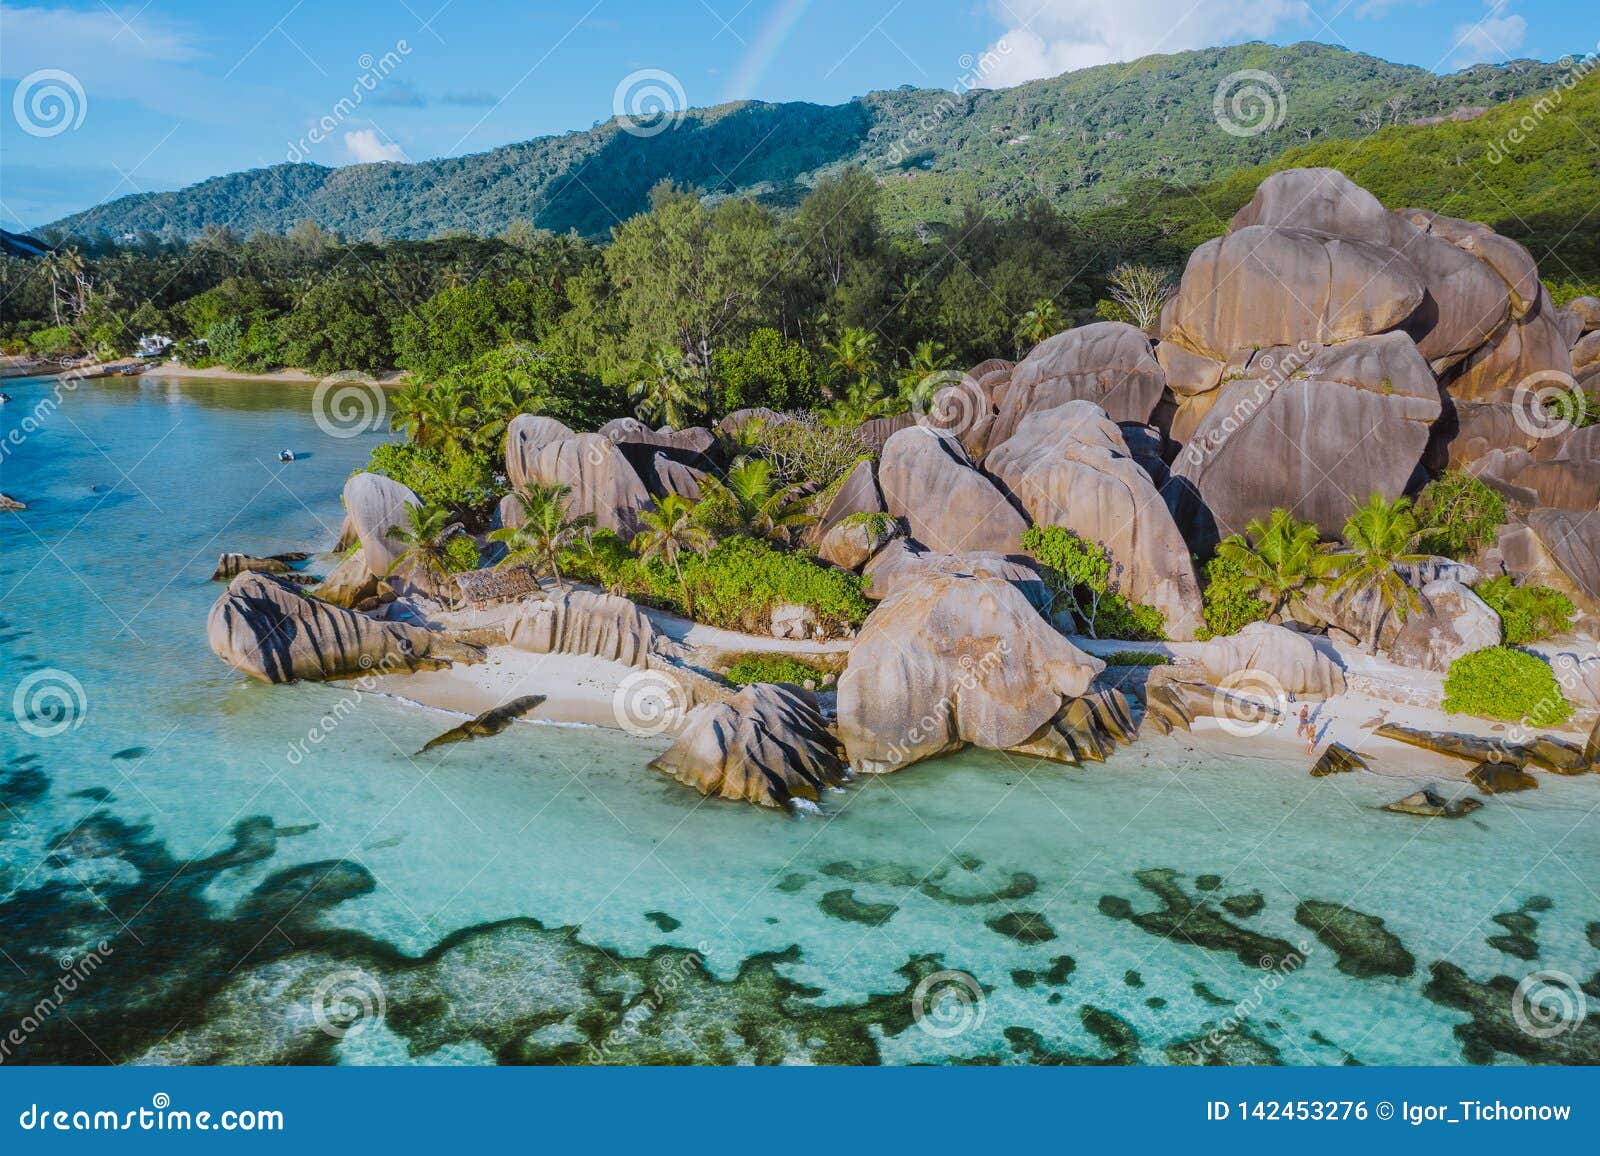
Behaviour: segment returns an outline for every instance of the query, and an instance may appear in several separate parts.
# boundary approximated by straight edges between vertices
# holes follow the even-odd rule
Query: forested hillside
[[[616,121],[469,156],[409,164],[371,164],[337,168],[288,164],[219,177],[176,192],[128,196],[54,223],[49,232],[78,235],[152,233],[167,239],[191,238],[210,228],[283,233],[305,219],[350,238],[427,238],[451,230],[493,235],[518,219],[549,230],[602,239],[618,222],[646,208],[649,189],[664,178],[710,195],[749,194],[779,209],[794,206],[820,174],[853,164],[886,179],[885,224],[896,232],[953,221],[969,203],[1010,211],[1040,196],[1067,213],[1116,202],[1129,180],[1201,183],[1268,160],[1296,143],[1346,140],[1369,134],[1377,127],[1500,102],[1552,86],[1559,68],[1528,61],[1474,68],[1445,77],[1318,43],[1286,46],[1254,44],[1160,56],[1088,69],[1003,90],[877,92],[840,106],[744,102],[689,112],[675,128],[647,138],[628,134]],[[1244,69],[1270,73],[1281,87],[1262,132],[1239,136],[1219,130],[1212,105],[1220,83]]]

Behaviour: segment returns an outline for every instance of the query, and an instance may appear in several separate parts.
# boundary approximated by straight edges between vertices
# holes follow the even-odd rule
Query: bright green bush
[[[1157,609],[1129,601],[1114,587],[1112,562],[1104,547],[1088,542],[1066,527],[1043,525],[1030,527],[1021,538],[1022,547],[1045,568],[1045,578],[1053,593],[1053,609],[1069,608],[1078,627],[1094,638],[1108,637],[1144,641],[1165,641],[1165,618]]]
[[[754,683],[787,683],[802,685],[808,680],[820,684],[825,672],[815,666],[784,655],[746,653],[739,656],[723,673],[729,681],[742,685]]]
[[[478,569],[479,552],[475,542],[468,534],[456,534],[445,543],[444,560],[447,571],[453,574]]]
[[[1506,642],[1512,646],[1549,638],[1566,630],[1576,612],[1574,604],[1560,591],[1541,585],[1516,586],[1511,577],[1502,575],[1482,582],[1474,589],[1481,599],[1500,615]]]
[[[28,336],[27,341],[29,349],[36,355],[48,357],[74,353],[81,347],[72,327],[64,325],[39,329]]]
[[[382,443],[372,450],[366,469],[387,476],[411,489],[426,504],[446,507],[456,510],[482,509],[496,496],[494,473],[489,457],[481,452],[468,452],[452,445],[438,449],[407,443]]]
[[[1206,564],[1204,571],[1206,582],[1203,592],[1203,610],[1204,626],[1197,634],[1203,639],[1234,634],[1250,623],[1267,619],[1271,607],[1247,584],[1243,571],[1236,562],[1219,555]]]
[[[1481,649],[1460,657],[1452,663],[1446,677],[1443,706],[1447,711],[1504,720],[1521,721],[1534,726],[1555,726],[1566,721],[1573,714],[1550,667],[1535,655],[1505,645]]]
[[[1497,529],[1505,520],[1504,498],[1479,479],[1462,471],[1449,470],[1422,489],[1414,507],[1422,532],[1418,547],[1424,552],[1459,559],[1494,541]]]

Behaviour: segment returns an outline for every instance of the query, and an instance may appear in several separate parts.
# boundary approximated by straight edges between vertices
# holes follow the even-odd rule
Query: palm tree
[[[427,390],[426,444],[437,447],[469,440],[472,432],[476,427],[477,411],[470,396],[459,386],[450,382],[441,382]]]
[[[1034,301],[1028,311],[1020,318],[1017,329],[1017,337],[1031,347],[1038,344],[1062,329],[1059,309],[1051,298],[1041,298]]]
[[[60,253],[52,248],[44,254],[40,261],[40,270],[49,281],[53,320],[53,324],[58,327],[61,323],[60,314],[60,283],[66,272]]]
[[[640,420],[681,428],[686,425],[689,412],[698,409],[699,380],[689,365],[666,350],[657,350],[645,361],[634,367],[635,379],[627,389]]]
[[[861,328],[846,326],[835,343],[824,342],[823,348],[830,358],[831,367],[844,377],[864,381],[874,369],[877,338],[874,334]]]
[[[1334,591],[1369,594],[1372,604],[1366,652],[1376,654],[1382,619],[1392,609],[1402,622],[1418,596],[1395,569],[1396,565],[1423,562],[1428,556],[1414,552],[1421,531],[1408,498],[1386,501],[1380,493],[1374,492],[1365,506],[1358,507],[1346,521],[1342,533],[1347,548],[1334,554],[1330,560],[1333,576],[1328,584]]]
[[[911,353],[906,367],[899,376],[900,395],[908,399],[914,398],[921,386],[931,378],[948,370],[954,358],[945,352],[942,343],[926,340],[918,343]]]
[[[724,481],[708,478],[705,484],[727,496],[738,532],[788,544],[793,531],[814,522],[817,518],[808,510],[809,500],[800,494],[797,486],[782,485],[774,476],[772,463],[764,458],[745,458],[738,461],[728,472]]]
[[[420,443],[426,440],[428,431],[429,401],[427,388],[419,383],[411,382],[390,396],[390,430],[403,432],[409,440]]]
[[[659,557],[673,565],[688,616],[693,617],[692,597],[684,580],[680,558],[685,549],[703,556],[712,546],[711,534],[693,523],[694,505],[680,495],[670,494],[661,499],[654,510],[641,511],[639,518],[644,527],[634,536],[632,547],[644,561]]]
[[[406,548],[386,571],[387,576],[406,566],[434,586],[442,586],[448,574],[446,546],[450,539],[463,528],[460,522],[452,520],[450,512],[442,507],[406,504],[406,523],[389,527],[386,537],[402,543]]]
[[[558,563],[560,552],[572,544],[582,531],[595,525],[595,516],[588,512],[575,518],[567,516],[571,487],[561,483],[532,483],[523,489],[513,491],[524,518],[520,526],[502,528],[491,532],[488,538],[507,545],[508,553],[498,566],[532,564],[538,570],[548,566],[558,586],[563,585]]]
[[[1315,524],[1298,520],[1284,508],[1273,509],[1266,523],[1256,518],[1248,524],[1244,535],[1233,535],[1219,543],[1217,554],[1238,567],[1246,590],[1267,594],[1272,602],[1269,617],[1276,617],[1288,603],[1300,597],[1305,586],[1325,568],[1317,548],[1320,535]]]

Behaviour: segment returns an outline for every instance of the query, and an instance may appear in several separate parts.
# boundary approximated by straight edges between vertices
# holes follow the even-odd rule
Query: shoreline
[[[377,377],[345,371],[327,375],[318,375],[299,368],[288,368],[272,371],[240,371],[218,366],[201,368],[186,366],[175,360],[144,364],[132,356],[92,364],[66,367],[47,361],[26,363],[14,361],[4,366],[0,376],[7,380],[26,378],[55,378],[72,374],[84,380],[124,377],[120,372],[123,367],[142,364],[147,366],[141,373],[127,376],[128,381],[142,378],[188,380],[205,380],[271,384],[316,384],[329,380],[396,389],[410,380],[404,371],[394,371]]]

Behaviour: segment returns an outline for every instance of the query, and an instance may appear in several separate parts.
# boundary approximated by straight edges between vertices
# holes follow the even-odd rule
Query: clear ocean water
[[[146,379],[83,382],[29,433],[22,424],[51,383],[12,379],[0,418],[0,488],[30,508],[0,517],[0,1024],[27,1023],[4,1062],[1060,1062],[1507,1063],[1584,1058],[1594,1021],[1554,1035],[1517,1030],[1531,972],[1560,999],[1594,1005],[1600,955],[1600,776],[1553,778],[1458,821],[1416,821],[1377,810],[1420,784],[1359,773],[1312,781],[1301,765],[1202,759],[1174,743],[1137,745],[1086,769],[970,752],[850,787],[813,814],[786,816],[701,798],[644,766],[665,745],[595,728],[519,724],[501,736],[413,755],[451,716],[327,685],[259,686],[223,666],[204,644],[217,554],[331,548],[340,520],[339,487],[383,433],[331,439],[312,422],[310,386]]]

